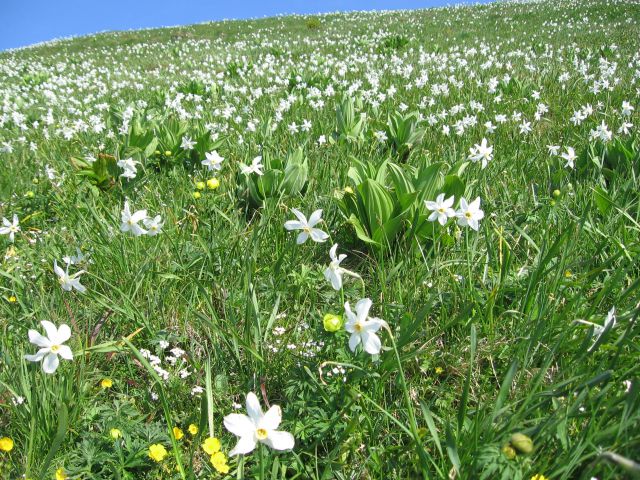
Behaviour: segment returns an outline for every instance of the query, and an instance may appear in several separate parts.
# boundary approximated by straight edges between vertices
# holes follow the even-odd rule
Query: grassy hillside
[[[640,297],[640,143],[640,3],[620,1],[582,0],[565,2],[504,3],[414,11],[295,16],[96,35],[0,53],[0,353],[0,478],[113,479],[275,478],[626,479],[640,475],[639,301]]]

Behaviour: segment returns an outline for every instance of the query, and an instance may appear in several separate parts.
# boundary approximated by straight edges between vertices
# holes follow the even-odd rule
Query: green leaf
[[[602,215],[607,215],[610,211],[613,204],[613,200],[609,197],[606,191],[600,186],[596,186],[593,190],[593,199],[598,209]]]

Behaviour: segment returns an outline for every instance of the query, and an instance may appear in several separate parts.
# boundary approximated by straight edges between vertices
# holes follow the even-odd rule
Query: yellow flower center
[[[439,208],[438,211],[440,213],[444,213],[445,211],[445,209],[443,208]]]
[[[306,226],[305,228],[304,226],[302,230],[308,234],[311,234],[311,229],[312,231],[311,227]]]
[[[268,434],[267,435],[267,430],[263,428],[258,428],[256,431],[256,436],[258,440],[263,440],[267,438]]]
[[[356,332],[360,332],[364,329],[363,328],[362,324],[358,322],[354,325],[354,329]]]
[[[50,347],[50,351],[53,353],[57,353],[60,349],[60,346],[58,345],[53,345]]]
[[[472,217],[472,216],[471,212],[466,212],[465,215],[466,218],[471,219]]]

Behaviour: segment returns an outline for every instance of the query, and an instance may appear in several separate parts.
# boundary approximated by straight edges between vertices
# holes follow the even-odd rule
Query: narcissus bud
[[[332,313],[328,313],[324,315],[323,320],[324,329],[328,332],[336,332],[342,328],[343,324],[343,320],[342,316],[333,314]]]
[[[516,456],[516,452],[513,447],[509,444],[507,444],[503,446],[502,451],[506,458],[510,460],[514,459]]]
[[[521,433],[516,433],[511,436],[510,443],[517,451],[524,454],[528,454],[532,453],[534,448],[533,441],[527,436]]]

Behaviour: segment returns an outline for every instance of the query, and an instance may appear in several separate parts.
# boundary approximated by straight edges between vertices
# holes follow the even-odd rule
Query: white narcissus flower
[[[445,194],[442,193],[437,196],[436,201],[424,201],[426,208],[432,212],[428,218],[429,221],[433,221],[437,220],[443,226],[447,223],[448,219],[455,216],[455,211],[452,207],[454,202],[454,195],[445,200]]]
[[[10,242],[14,242],[15,234],[20,231],[18,216],[14,214],[12,222],[5,218],[2,219],[2,223],[3,225],[0,229],[0,234],[5,235],[9,235]]]
[[[51,321],[40,321],[47,335],[43,336],[35,330],[30,329],[28,332],[30,342],[41,348],[35,355],[25,355],[25,359],[29,361],[36,362],[42,361],[42,368],[45,373],[53,374],[59,365],[58,355],[67,360],[73,360],[73,355],[71,349],[62,343],[67,341],[71,335],[71,331],[68,325],[64,324],[57,328]]]
[[[337,291],[341,289],[343,281],[341,277],[345,274],[350,275],[355,277],[359,277],[359,275],[340,266],[341,262],[348,256],[345,254],[336,255],[338,244],[334,244],[330,250],[330,254],[331,262],[328,268],[324,272],[325,279],[330,282],[333,288]]]
[[[285,222],[284,227],[288,230],[303,230],[298,236],[296,242],[298,244],[303,244],[310,236],[313,241],[321,243],[326,241],[329,237],[327,233],[315,227],[315,225],[321,221],[322,209],[318,209],[312,213],[308,221],[305,215],[295,208],[291,208],[292,212],[294,213],[298,220],[292,220]]]
[[[79,271],[72,275],[69,275],[68,271],[69,267],[68,263],[65,271],[57,265],[57,261],[54,260],[54,271],[58,277],[59,282],[63,290],[67,291],[71,291],[75,288],[78,292],[82,293],[86,293],[86,288],[80,283],[80,279],[78,277],[84,273],[84,270]]]
[[[573,148],[569,146],[567,146],[566,148],[565,146],[566,152],[561,154],[560,157],[567,161],[566,162],[565,167],[567,167],[574,168],[577,157]]]
[[[154,236],[161,233],[164,222],[163,223],[161,217],[162,216],[158,215],[153,218],[146,218],[142,221],[147,229],[147,236]]]
[[[195,146],[197,141],[193,141],[189,136],[185,135],[182,139],[181,144],[181,148],[185,150],[192,150]]]
[[[493,159],[493,147],[487,144],[487,140],[483,138],[480,144],[476,144],[470,148],[470,153],[468,158],[474,162],[480,161],[483,169],[487,166],[488,162]]]
[[[375,333],[386,323],[378,318],[370,318],[368,315],[373,302],[369,298],[365,298],[358,301],[355,307],[355,314],[350,307],[349,302],[346,302],[344,306],[347,319],[345,326],[345,330],[352,335],[349,340],[349,347],[352,353],[361,342],[366,353],[373,355],[380,353],[381,348],[381,340]]]
[[[202,165],[207,167],[209,171],[217,171],[221,170],[222,166],[222,161],[225,159],[219,155],[217,151],[213,150],[215,151],[205,153],[206,159],[200,162]]]
[[[139,210],[132,214],[130,208],[128,201],[125,201],[124,207],[121,213],[121,226],[120,228],[122,232],[131,232],[133,235],[138,236],[143,235],[147,233],[143,228],[138,225],[138,222],[147,218],[147,210]]]
[[[136,164],[141,162],[134,161],[131,157],[126,159],[117,161],[117,167],[123,168],[124,172],[119,176],[129,179],[134,179],[136,176]]]
[[[460,207],[456,213],[458,220],[458,225],[463,226],[468,226],[474,230],[477,231],[479,227],[479,221],[484,217],[484,213],[480,208],[480,197],[478,197],[469,204],[463,196],[460,201]]]
[[[247,175],[254,173],[260,176],[264,174],[262,170],[264,167],[262,163],[262,156],[256,156],[252,162],[250,166],[240,163],[241,169],[241,173]]]
[[[291,433],[277,430],[282,418],[280,406],[274,405],[265,413],[262,411],[259,400],[253,392],[248,392],[246,400],[246,407],[248,415],[234,413],[224,417],[224,424],[227,430],[240,438],[234,448],[229,452],[229,456],[234,456],[240,454],[246,454],[254,450],[258,441],[276,450],[288,450],[294,448],[295,440]]]

